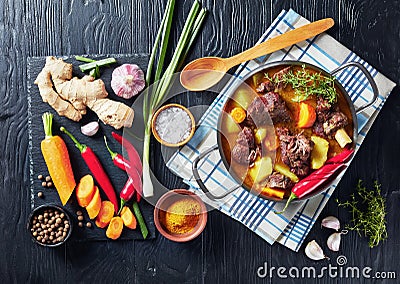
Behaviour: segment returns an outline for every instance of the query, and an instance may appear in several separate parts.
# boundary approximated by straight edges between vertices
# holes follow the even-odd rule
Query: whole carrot
[[[45,139],[41,143],[41,150],[50,175],[63,205],[65,205],[69,199],[76,185],[73,173],[67,148],[64,142],[60,136],[52,136],[52,127],[53,115],[47,112],[42,115],[43,125],[44,125]]]
[[[93,175],[100,187],[104,192],[109,200],[109,201],[113,203],[115,212],[116,214],[118,211],[118,203],[115,191],[111,183],[109,178],[100,162],[98,158],[92,150],[91,148],[86,145],[79,143],[75,137],[63,127],[61,127],[60,130],[69,136],[81,153],[82,156]]]

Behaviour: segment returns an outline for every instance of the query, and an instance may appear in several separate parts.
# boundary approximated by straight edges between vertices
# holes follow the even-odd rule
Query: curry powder
[[[166,212],[162,210],[161,220],[167,230],[172,233],[179,234],[184,234],[189,232],[194,229],[198,222],[200,218],[200,204],[195,200],[191,198],[184,198],[174,202],[167,208]]]

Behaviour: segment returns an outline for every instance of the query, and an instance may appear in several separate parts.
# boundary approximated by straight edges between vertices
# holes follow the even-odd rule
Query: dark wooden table
[[[282,281],[279,277],[260,279],[255,272],[266,261],[270,267],[313,266],[318,269],[329,264],[336,265],[336,256],[341,254],[347,257],[348,265],[363,267],[370,266],[373,271],[396,271],[397,280],[386,280],[391,284],[400,280],[400,228],[398,216],[400,205],[400,106],[399,87],[394,90],[369,133],[358,154],[321,216],[338,215],[345,224],[350,218],[346,210],[337,208],[334,198],[346,199],[360,178],[370,185],[377,179],[382,185],[382,190],[387,199],[387,218],[388,240],[374,249],[368,248],[367,240],[353,233],[344,237],[340,253],[330,253],[332,260],[318,263],[305,258],[303,250],[295,253],[280,245],[271,246],[239,223],[216,211],[210,213],[206,230],[196,240],[182,244],[173,243],[160,236],[151,241],[99,242],[74,243],[55,249],[45,249],[32,243],[25,227],[30,208],[28,155],[26,62],[29,56],[120,53],[148,53],[152,45],[166,1],[66,0],[59,1],[43,0],[3,0],[0,4],[0,167],[0,280],[4,283],[90,282],[95,283],[153,282],[188,283],[207,282],[251,283],[260,281],[278,283]],[[337,24],[328,32],[397,83],[400,83],[400,2],[396,0],[379,1],[373,0],[331,0],[321,1],[303,0],[279,1],[203,0],[203,5],[210,10],[202,33],[188,59],[209,55],[230,56],[252,46],[282,9],[292,8],[310,20],[333,17]],[[156,157],[152,166],[166,187],[175,188],[184,186],[181,180],[171,174]],[[173,31],[175,40],[193,0],[177,0]],[[305,241],[314,239],[323,244],[329,233],[317,222]],[[179,98],[184,105],[210,104],[214,97],[191,96]],[[325,274],[323,278],[314,281],[319,283],[363,281],[332,279]],[[288,278],[282,280],[295,283],[301,280]],[[160,149],[154,144],[155,158]]]

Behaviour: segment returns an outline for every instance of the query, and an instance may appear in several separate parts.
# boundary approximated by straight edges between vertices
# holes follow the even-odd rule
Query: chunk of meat
[[[326,121],[323,124],[324,133],[329,136],[333,135],[337,132],[336,131],[344,127],[348,124],[348,120],[346,116],[341,112],[338,111],[331,114],[330,118]]]
[[[316,123],[315,123],[313,128],[313,132],[319,136],[327,138],[327,137],[331,137],[335,134],[337,130],[344,127],[348,124],[348,120],[344,113],[340,112],[337,106],[330,103],[322,98],[318,98],[316,107],[317,119]]]
[[[265,97],[259,96],[254,99],[249,106],[247,110],[247,115],[248,119],[251,119],[257,126],[261,126],[267,124],[270,120],[270,116],[267,109],[267,101]]]
[[[267,187],[274,188],[278,188],[287,190],[292,188],[294,184],[289,178],[284,175],[277,172],[273,172],[268,178],[266,184]]]
[[[319,136],[324,138],[328,138],[329,137],[325,134],[323,126],[323,122],[317,121],[316,121],[313,126],[313,133],[314,133]]]
[[[275,90],[275,86],[271,81],[267,80],[263,82],[259,84],[259,85],[256,89],[257,92],[261,93],[265,93],[270,92]]]
[[[232,158],[239,163],[244,164],[252,164],[255,160],[257,156],[258,152],[255,148],[255,140],[253,131],[248,127],[244,127],[240,133],[238,135],[236,142],[236,144],[232,150]]]
[[[301,177],[305,176],[309,173],[310,169],[309,160],[313,146],[312,142],[305,136],[301,133],[292,136],[287,128],[278,128],[277,131],[279,138],[280,142],[281,154],[281,159],[285,164],[289,166],[292,172]]]
[[[276,123],[290,120],[291,118],[290,112],[288,110],[285,103],[278,93],[274,92],[269,92],[263,96],[259,96],[252,101],[247,110],[248,117],[252,119],[257,126],[262,126],[268,124],[271,118],[274,123]]]
[[[333,109],[333,105],[326,100],[320,97],[318,97],[316,107],[317,120],[321,122],[324,122],[328,120],[330,116]]]
[[[236,144],[232,150],[232,158],[237,162],[241,164],[248,164],[250,163],[249,158],[250,152],[250,148],[247,146],[242,145],[240,144]]]
[[[249,128],[248,127],[244,127],[240,133],[239,132],[238,137],[236,141],[237,144],[242,144],[240,145],[246,146],[253,149],[255,145],[255,140],[253,131]]]

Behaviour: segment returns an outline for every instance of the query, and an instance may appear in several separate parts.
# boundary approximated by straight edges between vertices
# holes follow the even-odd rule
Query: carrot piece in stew
[[[285,192],[286,191],[278,189],[266,187],[262,190],[262,194],[273,197],[280,198],[278,199],[283,199]]]
[[[233,119],[236,123],[240,123],[244,121],[246,117],[246,113],[244,109],[240,107],[236,107],[232,109],[231,114],[231,115]]]
[[[300,128],[307,128],[311,127],[314,123],[316,119],[316,113],[314,107],[306,103],[302,102],[300,104],[299,114],[299,118],[297,126]]]

